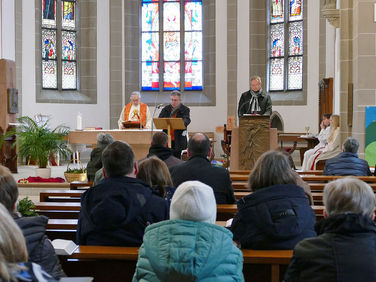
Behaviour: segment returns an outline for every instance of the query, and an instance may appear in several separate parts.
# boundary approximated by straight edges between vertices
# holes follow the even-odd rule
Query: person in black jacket
[[[260,156],[255,165],[249,177],[248,184],[253,193],[243,198],[238,201],[238,212],[235,217],[231,226],[231,230],[234,235],[234,241],[238,243],[243,249],[292,249],[300,241],[308,237],[312,237],[316,236],[314,229],[316,218],[303,188],[296,185],[296,176],[290,166],[287,158],[283,153],[276,151],[269,151]]]
[[[238,116],[241,117],[245,114],[272,115],[272,101],[270,95],[266,94],[261,87],[261,78],[258,76],[254,76],[249,80],[251,80],[250,85],[250,90],[246,91],[247,92],[242,93],[238,106]]]
[[[109,134],[99,133],[97,136],[97,147],[92,150],[90,157],[90,159],[87,165],[87,175],[88,181],[94,181],[95,175],[98,170],[102,168],[102,153],[106,146],[114,142],[113,136]]]
[[[211,148],[209,139],[204,133],[196,133],[190,138],[187,153],[189,158],[186,162],[171,168],[171,176],[175,187],[177,187],[183,182],[191,180],[197,180],[206,184],[212,188],[214,192],[217,204],[231,204],[235,203],[234,193],[229,173],[226,169],[212,166],[208,158],[211,156]]]
[[[374,193],[371,187],[363,181],[349,177],[336,180],[329,183],[325,186],[323,198],[325,209],[324,215],[325,219],[318,222],[315,227],[319,237],[306,239],[297,244],[294,250],[293,257],[285,275],[285,282],[296,282],[300,281],[309,282],[325,282],[329,281],[334,282],[351,282],[355,281],[370,282],[376,281],[376,226],[374,220],[375,215],[374,213],[376,201]]]
[[[358,158],[357,152],[359,147],[359,142],[354,138],[348,137],[343,144],[343,152],[338,155],[337,157],[327,160],[326,161],[323,173],[323,175],[335,175],[344,176],[348,175],[359,176],[368,176],[372,175],[368,164],[365,160]]]
[[[144,182],[136,178],[138,170],[138,165],[134,157],[134,153],[131,147],[123,141],[117,141],[107,146],[102,155],[105,177],[99,184],[87,190],[81,197],[81,208],[78,221],[77,232],[77,242],[81,245],[101,245],[124,246],[141,246],[145,228],[149,225],[153,223],[168,219],[169,213],[168,202],[161,197],[150,187]]]
[[[170,96],[171,98],[171,103],[163,108],[159,115],[159,118],[182,118],[186,128],[190,124],[191,120],[190,119],[190,109],[186,106],[181,103],[181,93],[176,90],[172,91]],[[172,142],[171,147],[172,147],[174,156],[181,159],[181,151],[187,148],[187,130],[182,130],[171,130],[172,137],[171,135]],[[168,132],[165,130],[166,134]]]
[[[29,261],[41,265],[44,270],[53,277],[58,280],[62,277],[66,276],[62,269],[51,242],[45,234],[48,221],[48,218],[44,216],[28,217],[20,217],[16,211],[16,203],[19,194],[17,184],[10,172],[6,167],[0,166],[0,203],[4,205],[12,216],[24,235],[29,256]]]

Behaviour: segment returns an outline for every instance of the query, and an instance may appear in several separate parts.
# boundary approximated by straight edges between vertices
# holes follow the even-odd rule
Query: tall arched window
[[[268,91],[291,91],[303,89],[303,0],[269,0],[269,21],[268,64]]]
[[[141,77],[141,87],[142,91],[167,91],[175,89],[183,91],[202,90],[203,86],[203,43],[202,25],[203,21],[202,16],[202,0],[141,0]]]
[[[77,25],[76,21],[77,11],[77,1],[73,0],[42,0],[41,38],[42,52],[42,89],[67,90],[73,90],[77,89]]]

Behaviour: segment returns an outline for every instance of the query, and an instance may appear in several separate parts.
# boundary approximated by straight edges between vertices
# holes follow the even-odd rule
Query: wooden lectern
[[[244,170],[251,170],[257,160],[262,154],[270,149],[270,116],[254,115],[250,116],[244,116],[240,118],[239,127],[239,169]]]
[[[16,123],[16,115],[18,112],[18,90],[15,88],[16,84],[15,73],[16,69],[15,62],[10,60],[1,59],[0,62],[0,163],[8,167],[12,173],[17,173],[17,159],[15,141],[16,143],[16,136],[9,133],[15,130],[15,126],[9,123]]]
[[[164,129],[168,131],[168,142],[170,149],[171,147],[171,131],[172,129],[177,130],[182,130],[186,129],[182,118],[154,118],[153,120],[155,125],[157,129]]]

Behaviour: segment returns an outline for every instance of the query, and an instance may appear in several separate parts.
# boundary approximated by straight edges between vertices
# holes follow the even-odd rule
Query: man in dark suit
[[[191,137],[189,141],[187,153],[189,158],[186,162],[176,166],[171,169],[171,174],[175,187],[178,187],[183,182],[191,180],[198,180],[210,186],[214,192],[217,204],[231,204],[235,203],[234,193],[229,173],[226,169],[212,166],[208,158],[211,154],[210,140],[204,133],[197,133]]]
[[[182,118],[186,128],[190,124],[191,120],[190,119],[190,109],[186,106],[181,103],[181,93],[176,90],[172,91],[170,96],[171,98],[171,104],[164,107],[159,115],[159,118]],[[187,130],[171,130],[171,138],[172,142],[171,147],[172,147],[174,156],[181,159],[181,151],[187,148]]]

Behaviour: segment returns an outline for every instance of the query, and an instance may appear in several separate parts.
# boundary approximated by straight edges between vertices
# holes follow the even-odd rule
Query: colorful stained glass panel
[[[180,89],[180,63],[178,62],[165,62],[164,65],[164,90],[167,90]]]
[[[166,31],[179,31],[180,29],[180,4],[178,3],[164,3],[163,8],[164,6],[163,15],[163,30]]]
[[[301,22],[294,22],[289,24],[289,55],[302,55],[303,53],[303,23]]]
[[[159,63],[155,62],[142,62],[142,90],[155,90],[155,91],[159,90]]]
[[[302,4],[303,0],[288,0],[290,1],[289,10],[289,19],[290,21],[301,20],[303,19],[303,8]]]
[[[75,4],[74,2],[64,1],[62,3],[62,28],[65,29],[75,29]]]
[[[180,33],[178,32],[165,32],[164,35],[164,60],[167,61],[173,61],[180,60]]]
[[[202,62],[200,61],[195,61],[191,62],[186,62],[185,65],[185,90],[202,90],[202,84],[203,86],[202,79]]]
[[[284,60],[282,59],[272,59],[270,60],[269,81],[269,88],[271,91],[282,90],[283,90],[284,84]]]
[[[185,59],[188,60],[202,60],[202,32],[185,32]]]
[[[284,24],[275,24],[270,26],[270,35],[271,43],[270,41],[271,46],[270,49],[271,53],[270,56],[273,57],[279,57],[284,56]]]
[[[62,89],[76,89],[76,64],[75,62],[71,62],[63,61],[62,64]]]
[[[142,20],[141,18],[142,24],[142,31],[159,31],[159,8],[158,3],[143,3],[142,6]]]
[[[57,65],[56,61],[51,61],[53,60],[47,61],[42,60],[42,87],[48,89],[56,89],[57,87]]]
[[[62,59],[67,60],[76,60],[76,33],[74,32],[69,32],[63,31],[62,34]]]
[[[159,33],[142,33],[142,61],[158,61],[159,59]]]
[[[290,57],[288,60],[288,89],[291,90],[302,89],[302,80],[303,62],[303,58],[301,57]]]
[[[284,0],[271,0],[272,4],[271,11],[271,23],[276,23],[285,21],[284,20]]]
[[[56,27],[56,0],[42,0],[42,26],[47,27]]]
[[[56,59],[56,31],[54,30],[42,29],[42,58],[45,59]]]
[[[202,3],[200,2],[186,2],[184,7],[185,13],[185,17],[184,21],[186,31],[194,30],[198,31],[202,30]]]

